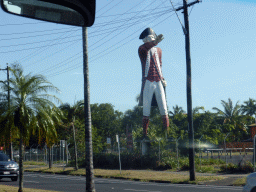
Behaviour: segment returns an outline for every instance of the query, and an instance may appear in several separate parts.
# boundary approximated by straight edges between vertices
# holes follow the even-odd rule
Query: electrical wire
[[[17,52],[29,50],[35,49],[43,47],[48,47],[48,45],[44,45],[46,46],[32,47],[34,48],[20,49],[10,51],[6,51],[0,52],[1,53],[6,53]],[[67,43],[76,41],[80,41],[81,39],[82,38],[74,40],[73,40],[60,43],[59,44],[55,43],[52,45],[57,45]]]
[[[189,14],[189,17],[194,7],[194,5],[193,5]]]
[[[78,68],[82,66],[77,64],[75,65],[73,65],[67,68],[62,70],[57,73],[53,73],[46,76],[49,78],[65,73]],[[98,56],[96,57],[98,58],[94,58],[96,59],[90,61],[90,63],[91,63],[104,56],[110,53],[113,53],[113,51],[118,49],[123,46],[126,45],[126,44],[131,42],[137,38],[139,37],[136,36],[135,38],[131,39],[129,39],[129,41],[112,50],[111,50],[105,54],[100,56],[95,55],[97,56],[94,57]],[[167,19],[171,17],[169,16],[167,17],[160,22],[155,25],[151,26],[154,27],[160,24],[166,20]],[[172,16],[175,14],[170,15]]]
[[[70,47],[70,46],[75,44],[81,41],[75,41],[75,42],[70,44],[62,49],[54,53],[53,53],[49,56],[49,55],[47,56],[42,59],[42,58],[37,61],[36,62],[36,63],[40,63],[41,62],[44,60],[45,60],[45,58],[49,57],[56,54],[57,53],[65,49]],[[38,49],[38,50],[34,52],[33,57],[36,55],[41,54],[43,51],[48,50],[49,47],[52,47],[53,43],[48,44],[48,47],[47,47],[43,49],[44,48]],[[27,61],[31,59],[33,58],[31,57],[28,59],[24,61]],[[63,39],[60,39],[56,42],[59,42]],[[69,35],[65,36],[67,37],[71,35],[70,33]],[[61,37],[64,35],[59,36]],[[40,53],[35,53],[38,52]]]
[[[42,50],[39,48],[41,47],[34,47],[36,48],[31,48],[33,49],[37,49],[38,48],[38,50]],[[101,35],[102,35],[102,33],[98,35],[94,35],[91,37],[95,37]],[[47,50],[48,47],[47,46],[43,46],[43,47],[40,48],[44,48],[46,47]],[[24,58],[27,58],[27,56],[23,58],[22,57],[22,61]],[[31,54],[27,55],[29,56],[33,55]],[[14,50],[17,51],[22,51],[20,50]],[[148,11],[150,10],[146,10],[144,11]],[[43,23],[45,22],[41,22],[39,23]],[[119,28],[120,30],[120,27],[116,27]],[[74,44],[77,43],[76,41]],[[69,47],[68,45],[66,48]],[[57,53],[60,51],[55,52]],[[78,30],[73,30],[76,31]],[[111,31],[112,32],[115,30]],[[53,55],[55,54],[50,54]],[[30,59],[32,58],[31,56]],[[107,28],[106,30],[108,30]],[[27,48],[26,50],[28,50]],[[5,53],[7,53],[6,51]],[[152,10],[152,9],[151,8],[151,10]],[[134,13],[134,12],[133,11],[133,13]],[[130,26],[131,26],[131,25],[130,24]],[[45,31],[46,31],[46,30],[45,29]],[[51,34],[52,34],[52,33],[51,32]],[[59,34],[59,33],[58,32],[58,34]],[[38,43],[39,43],[39,42],[38,41]],[[54,45],[54,44],[53,43],[53,45]],[[73,44],[72,43],[72,45],[73,45]],[[64,47],[64,49],[65,49],[65,48]],[[62,48],[62,50],[63,50],[63,49]],[[13,51],[12,50],[12,52],[13,52]],[[2,53],[3,53],[3,52],[2,51]],[[9,53],[9,52],[8,51],[8,53]],[[34,55],[35,57],[35,54]]]
[[[70,27],[67,28],[55,29],[54,29],[39,31],[34,31],[28,32],[14,33],[0,34],[0,36],[4,36],[17,35],[18,34],[19,35],[26,34],[35,33],[39,33],[49,31],[53,32],[51,31],[57,31],[65,29],[69,29],[70,31]]]
[[[112,38],[114,38],[109,36],[114,33],[112,32],[106,36],[111,38],[106,38],[105,36],[99,40],[95,43],[93,44],[95,45],[100,42],[100,45],[99,45],[93,49],[90,51],[92,51],[98,48],[106,43]],[[126,28],[125,30],[123,30],[116,35],[115,36],[115,37],[121,34],[123,34],[121,33],[127,30]],[[135,17],[137,14],[135,14],[135,15],[130,18],[130,19]],[[146,5],[146,8],[152,5],[150,3],[147,7]],[[103,38],[105,40],[106,41],[102,42]],[[118,27],[123,27],[121,26],[125,24],[123,24]],[[133,6],[132,9],[134,8]]]
[[[115,7],[123,1],[124,0],[122,0],[120,1],[109,9],[102,14],[99,16],[101,16],[110,10]]]
[[[21,46],[42,43],[52,41],[50,42],[57,40],[61,39],[60,38],[56,38],[57,39],[52,39],[43,41],[31,42],[32,43],[17,44],[5,46],[1,46],[0,48],[9,47],[18,46],[23,45]],[[9,40],[25,38],[36,37],[41,36],[45,36],[43,35],[35,35],[37,36],[22,37],[7,39],[1,39],[2,41],[5,40]],[[150,15],[150,17],[154,17],[160,15],[160,14],[168,12],[169,11],[160,11],[162,12],[157,12],[153,14]],[[48,35],[56,34],[65,33],[66,35],[67,31],[63,32],[59,32],[57,33],[45,34]],[[143,15],[141,16],[136,18],[137,20],[141,18],[145,18],[146,16],[147,15]],[[78,37],[80,35],[78,35],[69,37],[70,38],[74,37]],[[125,19],[127,20],[123,20],[123,22],[128,20],[129,21],[132,19]],[[80,30],[76,29],[75,31],[74,29],[73,32],[76,32]],[[120,26],[116,27],[116,28],[120,29]],[[111,33],[117,30],[114,30],[109,33]],[[63,38],[61,38],[62,39],[66,39],[67,37]],[[92,37],[94,37],[96,36],[94,34]],[[132,24],[132,25],[137,23],[136,22]],[[103,33],[100,34],[100,35],[105,34]],[[72,32],[73,31],[68,31],[68,32]],[[125,26],[121,28],[127,27]],[[97,36],[99,36],[99,35],[96,35]],[[129,26],[131,26],[130,24]]]
[[[54,53],[53,53],[50,55],[51,56],[54,55],[62,50],[64,50],[64,49],[69,47],[70,45],[66,47]],[[49,57],[49,56],[45,57],[43,58],[45,59],[40,59],[35,63],[40,62],[44,60]],[[131,26],[132,26],[137,23],[131,23],[130,27]],[[96,35],[92,35],[95,36],[93,37],[98,36],[103,34],[100,34]],[[57,38],[60,39],[66,39],[66,37],[64,38]],[[76,42],[72,44],[71,45],[78,43]],[[51,40],[46,40],[49,41],[53,41]],[[78,36],[77,34],[76,38]],[[36,42],[39,43],[41,42]],[[73,35],[72,37],[74,37]],[[55,38],[54,40],[56,40]],[[44,42],[46,42],[45,40]],[[33,44],[32,42],[31,44]],[[17,46],[16,44],[15,46]],[[152,18],[152,15],[151,16]]]
[[[96,12],[96,14],[100,12],[101,10],[105,8],[115,0],[112,0],[112,1],[107,4],[107,5],[103,7],[99,10]]]
[[[132,18],[116,20],[115,22],[113,21],[112,20],[112,25],[115,24],[126,21],[138,20],[140,18],[144,17],[146,16],[141,16],[137,18],[134,18],[134,15]],[[114,27],[112,27],[112,29],[111,33],[115,31],[117,32],[118,31],[114,30],[113,29],[119,29],[120,31],[120,28],[124,29],[124,27],[125,29],[128,25],[129,27],[133,25],[133,24],[126,23],[125,25],[121,25],[121,27],[120,26]],[[147,11],[153,10],[153,9],[151,9],[149,10],[140,11],[136,12],[132,12],[128,13],[126,12],[122,14],[117,14],[117,16],[124,15],[125,15],[144,12]],[[99,33],[99,31],[94,31],[92,33],[92,37],[98,36],[103,34],[104,33]],[[104,23],[103,23],[98,25],[98,27],[102,27],[103,24],[104,26]],[[109,29],[103,29],[107,31],[109,31],[111,28]],[[94,35],[93,33],[98,33],[98,35]],[[108,17],[109,16],[104,16],[100,18]],[[97,28],[97,24],[95,24],[95,25]],[[41,22],[39,23],[43,23],[45,22]],[[160,14],[160,12],[157,13]],[[137,21],[137,22],[138,23],[140,22]],[[105,25],[107,25],[106,22]],[[104,31],[103,30],[101,31],[100,32]],[[154,9],[154,11],[155,10],[157,9]],[[136,23],[136,21],[134,22],[135,23]],[[76,43],[79,41],[75,42]],[[79,54],[82,52],[78,53]],[[164,12],[163,10],[162,12]],[[95,28],[94,26],[93,28]],[[122,44],[121,46],[123,46]],[[79,58],[81,58],[80,56]],[[90,34],[89,35],[90,37]]]
[[[37,24],[47,24],[47,22],[39,22],[35,23],[25,23],[11,24],[4,24],[0,25],[0,27],[13,26],[20,25],[24,25]]]
[[[138,5],[142,3],[142,2],[138,4],[137,4],[133,7],[126,12],[128,12],[129,11]]]
[[[147,9],[149,10],[137,11],[133,12],[123,13],[112,15],[102,16],[101,17],[99,16],[95,18],[99,19],[100,18],[113,17],[127,15],[128,14],[139,13],[151,11],[153,11],[157,9],[164,9],[162,8],[164,7],[159,7],[161,8]],[[166,8],[167,10],[168,6],[167,5],[167,8],[165,6],[164,8]]]
[[[122,39],[121,41],[120,41],[117,43],[115,45],[123,41]],[[109,49],[105,49],[105,51],[102,51],[105,52],[107,50],[109,50]],[[95,47],[93,50],[89,50],[92,52],[95,48],[96,49]],[[133,33],[134,35],[137,31],[134,33]],[[141,30],[140,28],[138,31]],[[100,53],[102,54],[102,52]],[[155,19],[155,18],[154,17],[154,19]],[[120,33],[121,33],[121,32],[120,31]],[[124,40],[125,40],[125,39],[124,38]],[[122,45],[121,44],[121,46],[122,46]],[[112,47],[113,47],[113,46],[112,45]],[[97,56],[97,55],[96,54],[96,56]],[[92,57],[93,59],[93,56]],[[51,71],[52,73],[52,70]]]
[[[60,32],[46,34],[40,35],[28,36],[24,37],[20,37],[14,38],[14,37],[7,39],[0,39],[1,41],[5,41],[6,40],[7,41],[17,39],[21,39],[35,37],[39,37],[51,35],[58,34],[66,33],[64,34],[68,33],[66,32],[78,31],[78,29],[74,30],[72,30]]]
[[[142,2],[134,6],[130,9],[126,12],[128,12],[129,11],[138,5],[142,3]],[[107,41],[100,45],[101,46],[107,42],[109,41],[107,39]],[[90,51],[92,51],[97,48],[99,47],[100,46],[97,47],[92,50]],[[108,37],[110,34],[107,34]],[[121,34],[123,32],[118,33]],[[104,39],[106,38],[103,38],[100,40]],[[150,6],[149,4],[147,7]],[[124,29],[127,30],[127,29],[128,28]],[[51,68],[50,70],[52,71]],[[133,15],[133,17],[134,17],[134,16]],[[99,42],[99,41],[98,40],[98,42]],[[96,43],[97,43],[97,42],[96,41]],[[95,44],[94,43],[94,45],[95,45]]]
[[[50,40],[50,42],[58,40],[67,39],[67,37],[62,37],[64,38],[59,38],[46,40],[42,41],[35,42],[20,44],[11,45],[5,46],[0,46],[0,48],[3,48],[17,46],[24,46],[34,44],[42,43],[49,42]],[[77,36],[68,37],[71,38],[76,37],[80,37],[81,40],[81,36],[79,35],[75,35]]]

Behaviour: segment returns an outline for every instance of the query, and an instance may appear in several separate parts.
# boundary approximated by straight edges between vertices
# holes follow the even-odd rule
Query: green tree
[[[112,141],[113,140],[115,139],[115,135],[118,134],[125,133],[125,129],[123,128],[122,127],[122,123],[123,113],[116,110],[114,110],[114,106],[113,105],[108,103],[99,104],[95,103],[97,104],[92,104],[91,107],[92,124],[94,128],[97,128],[97,132],[102,138],[102,144],[103,142],[106,147],[106,141],[107,137],[110,137]]]
[[[173,117],[179,114],[184,114],[185,112],[181,106],[180,108],[177,104],[176,106],[173,106],[173,111],[169,111],[169,114],[173,116],[171,117]]]
[[[232,121],[236,118],[235,117],[239,116],[241,112],[241,108],[239,104],[238,106],[239,101],[237,101],[237,102],[233,107],[233,103],[231,99],[229,97],[228,102],[227,102],[223,100],[221,100],[221,103],[224,109],[225,110],[221,110],[215,107],[211,108],[216,111],[218,111],[216,112],[220,114],[218,115],[221,115],[224,119],[224,121]]]
[[[255,124],[256,122],[256,100],[255,100],[251,98],[249,98],[249,100],[244,102],[244,105],[241,106],[241,110],[242,114],[245,114],[251,116],[255,115]]]
[[[215,107],[211,108],[216,111],[217,111],[218,115],[222,117],[223,121],[222,131],[225,133],[232,132],[234,136],[235,135],[237,136],[239,135],[241,136],[240,131],[241,131],[240,129],[244,130],[243,125],[239,120],[238,118],[241,113],[241,107],[238,103],[240,102],[238,100],[234,106],[233,103],[231,99],[229,98],[227,102],[223,100],[221,100],[221,103],[224,109],[225,110],[221,110]]]
[[[41,142],[43,139],[47,145],[49,149],[49,168],[53,167],[52,166],[52,160],[51,153],[52,147],[54,144],[58,139],[56,128],[58,125],[62,124],[62,120],[64,117],[62,112],[58,107],[47,105],[44,110],[40,110],[37,114],[36,116],[33,116],[33,120],[34,126],[32,123],[32,126],[36,128],[33,129],[33,135],[38,135],[38,143],[42,143]]]
[[[58,91],[58,89],[49,82],[41,75],[33,75],[29,74],[24,76],[23,70],[20,65],[12,65],[10,71],[12,76],[9,80],[11,95],[11,105],[9,110],[2,114],[2,118],[5,118],[9,115],[14,117],[14,125],[18,128],[19,132],[20,140],[20,149],[19,166],[20,170],[19,181],[19,192],[23,192],[23,171],[24,173],[23,164],[23,158],[24,142],[28,144],[29,138],[35,128],[35,124],[37,124],[36,119],[37,114],[42,113],[46,113],[49,106],[53,108],[56,106],[50,99],[60,100],[56,96],[47,94],[48,91]],[[8,84],[2,84],[2,89],[8,89]],[[46,121],[51,121],[50,117]]]
[[[77,102],[72,106],[70,104],[66,103],[61,105],[59,108],[65,112],[66,116],[68,122],[67,123],[71,125],[73,129],[73,138],[74,144],[75,160],[75,170],[78,170],[77,155],[77,149],[75,129],[74,122],[75,124],[75,117],[76,113],[80,112],[83,109],[84,103],[82,100]]]

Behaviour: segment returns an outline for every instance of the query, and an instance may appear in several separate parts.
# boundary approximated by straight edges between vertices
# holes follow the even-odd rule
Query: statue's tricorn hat
[[[146,28],[140,35],[139,39],[143,39],[149,35],[154,35],[156,39],[156,35],[154,31],[152,31],[154,30],[150,28]]]

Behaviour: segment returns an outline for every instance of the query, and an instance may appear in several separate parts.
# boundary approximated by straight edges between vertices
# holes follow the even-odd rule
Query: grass
[[[32,161],[23,161],[23,165],[41,165],[46,166],[46,163],[42,162]]]
[[[10,186],[4,185],[0,185],[0,192],[17,192],[19,188],[17,187]],[[24,190],[22,191],[27,192],[56,192],[58,191],[43,190],[37,189],[27,188],[23,188]]]
[[[233,185],[236,186],[244,186],[246,183],[246,177],[241,177],[243,178],[240,178],[235,181],[234,181]]]
[[[225,178],[221,176],[198,176],[196,177],[196,181],[190,181],[189,179],[189,175],[187,174],[182,174],[166,172],[146,171],[126,170],[122,170],[121,175],[119,170],[94,169],[94,173],[95,177],[124,179],[133,180],[147,182],[158,182],[179,183],[190,183],[197,184],[200,182],[209,181],[220,180]],[[72,169],[71,167],[65,169],[57,167],[53,167],[50,169],[47,167],[42,167],[38,168],[28,169],[25,168],[26,171],[35,172],[39,172],[56,174],[75,175],[81,175],[85,176],[87,174],[86,173],[85,169],[78,169],[76,172],[73,167]]]
[[[203,165],[201,166],[196,166],[196,171],[202,173],[217,173],[219,170],[220,172],[220,170],[219,166],[217,169],[214,165]]]

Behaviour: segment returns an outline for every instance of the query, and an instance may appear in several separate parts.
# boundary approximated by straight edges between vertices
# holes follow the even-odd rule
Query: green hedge
[[[253,165],[251,162],[248,161],[246,162],[245,163],[241,165],[241,164],[236,165],[232,163],[228,163],[227,165],[223,165],[220,167],[221,171],[221,172],[236,173],[249,173],[254,172]]]
[[[177,158],[175,153],[167,152],[169,151],[164,151],[160,154],[161,156],[161,161],[159,161],[159,153],[154,153],[142,156],[137,150],[136,152],[132,153],[125,152],[121,153],[121,163],[122,169],[145,169],[164,170],[177,168],[178,164]],[[111,169],[119,169],[119,157],[118,153],[98,153],[94,155],[93,160],[94,164],[94,168]],[[179,168],[182,170],[189,170],[189,157],[180,157],[179,160]],[[225,162],[220,160],[214,159],[201,159],[201,166],[202,165],[219,165]],[[78,162],[79,167],[85,167],[85,159],[79,159]],[[195,164],[198,165],[200,164],[199,158],[195,158]],[[74,161],[69,162],[69,166],[74,166]]]

